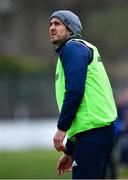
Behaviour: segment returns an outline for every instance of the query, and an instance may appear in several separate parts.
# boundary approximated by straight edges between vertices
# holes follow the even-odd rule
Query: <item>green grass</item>
[[[1,152],[0,155],[0,179],[43,179],[66,179],[71,178],[71,174],[69,173],[59,176],[57,174],[56,167],[57,161],[61,153],[59,153],[51,151],[30,151],[26,152]]]
[[[57,175],[56,166],[58,159],[61,155],[62,154],[55,151],[44,151],[34,150],[32,151],[10,152],[0,152],[0,179],[71,179],[71,173],[67,173],[61,176],[59,176]],[[121,179],[128,179],[128,168],[126,167],[119,167],[118,170],[118,178]]]

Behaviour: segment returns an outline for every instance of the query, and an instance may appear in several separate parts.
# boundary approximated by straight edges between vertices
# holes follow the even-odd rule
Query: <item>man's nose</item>
[[[55,29],[55,25],[53,24],[50,26],[50,30],[54,30]]]

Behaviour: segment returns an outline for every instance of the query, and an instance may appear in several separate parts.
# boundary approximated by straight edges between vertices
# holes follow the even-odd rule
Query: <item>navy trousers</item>
[[[83,131],[85,132],[79,133],[76,137],[77,141],[74,149],[73,158],[72,178],[73,179],[104,179],[105,177],[105,173],[112,149],[114,142],[116,134],[114,122],[110,125],[105,127],[93,129],[94,130]]]

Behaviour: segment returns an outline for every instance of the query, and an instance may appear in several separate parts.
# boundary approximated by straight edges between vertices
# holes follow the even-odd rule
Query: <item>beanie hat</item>
[[[54,17],[58,18],[61,22],[63,22],[66,27],[74,34],[76,35],[80,35],[82,30],[82,26],[80,20],[78,16],[72,12],[67,10],[59,10],[61,11],[56,11],[51,15],[50,20]]]

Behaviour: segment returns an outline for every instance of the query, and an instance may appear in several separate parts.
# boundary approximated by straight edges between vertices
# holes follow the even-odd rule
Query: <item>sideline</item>
[[[53,141],[52,143],[53,136],[56,131],[56,120],[55,118],[53,119],[36,119],[28,120],[22,119],[18,120],[0,121],[0,151],[11,150],[18,150],[37,149],[42,149],[40,148],[47,149],[53,149]]]

